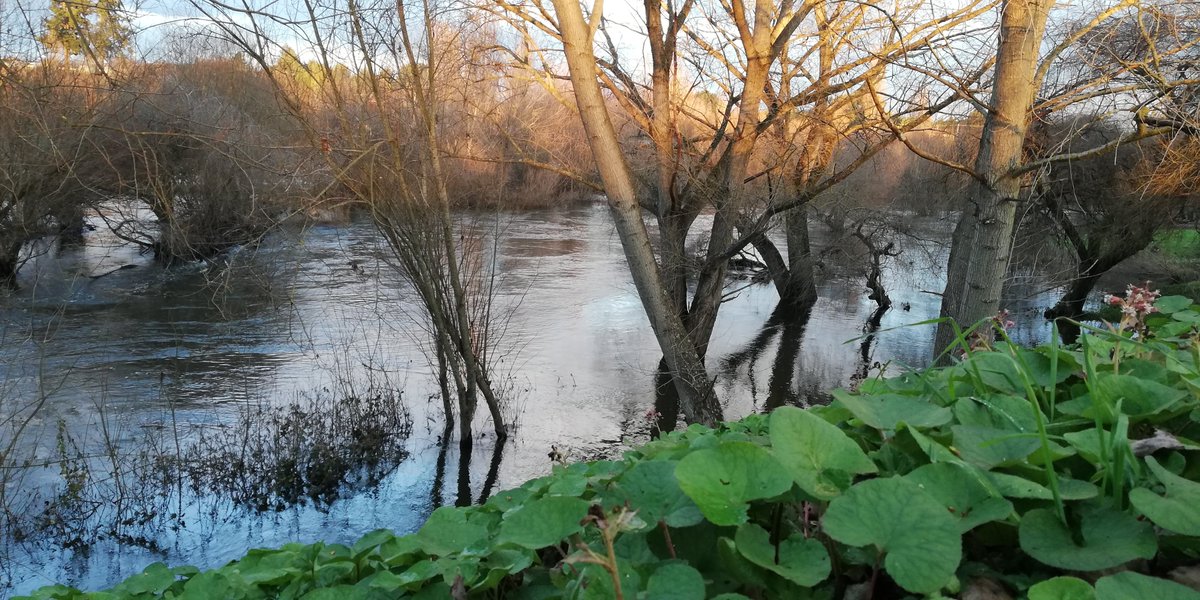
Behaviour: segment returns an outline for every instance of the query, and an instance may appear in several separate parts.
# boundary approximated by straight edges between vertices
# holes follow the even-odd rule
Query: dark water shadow
[[[447,430],[442,437],[435,466],[434,478],[430,490],[430,507],[438,507],[452,504],[460,507],[472,505],[472,472],[471,468],[473,455],[469,448],[464,448],[451,442],[451,431]],[[497,439],[490,451],[488,468],[480,487],[476,502],[480,504],[485,503],[493,492],[499,478],[499,472],[506,443],[506,439]],[[447,483],[446,479],[451,445],[458,450],[455,494],[452,501],[445,497]]]
[[[794,385],[796,370],[804,335],[810,320],[815,303],[815,299],[802,302],[780,302],[774,309],[759,331],[746,346],[726,356],[721,362],[721,375],[733,379],[744,366],[749,378],[752,397],[757,398],[757,386],[754,376],[756,364],[766,353],[773,341],[778,340],[768,383],[767,395],[763,410],[768,411],[783,405],[803,405],[807,403]]]
[[[872,347],[876,339],[876,335],[880,328],[883,316],[890,308],[891,302],[878,305],[869,318],[863,328],[863,335],[859,344],[858,363],[855,372],[851,377],[850,382],[852,386],[865,380],[869,375],[871,370],[879,365],[872,360]]]
[[[784,405],[803,405],[807,403],[794,384],[796,369],[804,336],[816,302],[815,298],[802,302],[780,302],[753,338],[743,347],[729,354],[720,361],[720,375],[726,378],[736,378],[745,366],[752,397],[757,398],[756,365],[778,337],[779,342],[770,373],[766,400],[762,410],[769,411]],[[655,410],[657,415],[650,435],[657,437],[660,433],[673,430],[678,420],[678,397],[665,361],[660,360],[655,377]]]

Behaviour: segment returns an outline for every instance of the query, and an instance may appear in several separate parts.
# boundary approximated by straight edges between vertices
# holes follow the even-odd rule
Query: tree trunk
[[[670,212],[664,217],[658,218],[662,251],[661,269],[663,281],[671,304],[682,320],[687,313],[688,274],[689,267],[686,246],[687,229],[690,225],[690,220],[683,216]]]
[[[0,285],[15,289],[17,286],[17,273],[20,267],[20,251],[24,245],[23,242],[11,242],[6,244],[0,245]]]
[[[61,216],[58,228],[58,242],[60,247],[65,247],[82,244],[84,240],[84,232],[87,226],[84,213],[82,209],[69,211],[65,216]]]
[[[1153,232],[1148,232],[1143,237],[1131,236],[1126,243],[1098,258],[1082,254],[1077,267],[1077,276],[1072,281],[1063,295],[1053,307],[1044,312],[1044,317],[1053,320],[1063,319],[1058,322],[1060,334],[1065,343],[1075,343],[1080,333],[1080,327],[1071,321],[1080,319],[1084,314],[1084,306],[1088,297],[1101,277],[1107,272],[1128,258],[1136,254],[1149,245],[1153,238]]]
[[[679,411],[679,395],[677,386],[665,359],[660,359],[654,379],[655,385],[655,414],[650,433],[652,438],[658,438],[664,433],[674,430],[678,421]]]
[[[1053,307],[1045,311],[1044,317],[1051,320],[1061,318],[1076,319],[1082,315],[1085,302],[1101,276],[1116,264],[1106,261],[1102,262],[1094,259],[1079,262],[1076,279],[1071,282],[1063,295]]]
[[[761,122],[761,109],[771,65],[774,60],[772,53],[769,0],[758,0],[755,4],[755,17],[752,38],[744,41],[747,53],[745,78],[738,106],[738,117],[733,138],[720,166],[720,190],[714,203],[716,208],[709,239],[705,265],[700,274],[686,322],[687,328],[703,360],[724,294],[725,277],[728,261],[723,258],[732,241],[737,220],[746,202],[746,180],[753,151],[759,135],[758,128]]]
[[[760,234],[751,239],[751,244],[762,259],[771,280],[781,298],[785,295],[785,290],[788,288],[791,276],[791,272],[787,263],[775,244],[764,234]]]
[[[1044,313],[1045,318],[1057,321],[1058,330],[1063,343],[1072,344],[1076,342],[1081,332],[1081,328],[1075,321],[1082,315],[1085,302],[1104,270],[1080,276],[1073,280],[1064,294],[1055,305]]]
[[[788,274],[786,286],[780,290],[781,301],[797,307],[808,305],[816,300],[817,295],[813,269],[809,232],[808,207],[800,207],[787,213],[786,218],[787,251],[788,259]]]
[[[1025,136],[1031,119],[1031,110],[1037,89],[1035,81],[1040,47],[1049,10],[1054,0],[1008,0],[1003,7],[996,70],[989,113],[986,118],[974,170],[981,179],[974,182],[953,236],[941,314],[967,326],[996,313],[1000,307],[1000,299],[1008,267],[1018,198],[1022,187],[1022,177],[1011,172],[1022,160]],[[954,330],[947,322],[938,326],[934,352],[940,353],[954,341]]]
[[[817,297],[810,243],[808,206],[800,206],[788,212],[785,218],[788,261],[788,279],[786,285],[779,289],[781,303],[791,304],[794,309],[810,309]],[[796,196],[809,190],[812,185],[827,173],[832,163],[837,137],[830,119],[835,116],[830,109],[829,94],[819,96],[812,108],[806,143],[802,145],[789,185]],[[829,87],[835,51],[832,42],[833,33],[830,29],[825,2],[817,2],[812,9],[818,35],[818,65],[816,87],[824,89]],[[777,121],[776,127],[780,138],[786,140],[795,127],[794,121],[799,118],[798,112],[790,112]],[[783,81],[780,86],[783,97],[791,96],[790,81]],[[786,47],[783,51],[784,63],[788,61]]]
[[[592,48],[592,31],[584,20],[580,6],[575,0],[554,0],[577,105],[605,190],[607,199],[635,286],[674,380],[681,409],[688,421],[714,425],[722,419],[721,409],[700,357],[664,286],[645,225],[641,217],[641,208],[635,193],[632,177],[621,150],[597,81],[597,67]]]

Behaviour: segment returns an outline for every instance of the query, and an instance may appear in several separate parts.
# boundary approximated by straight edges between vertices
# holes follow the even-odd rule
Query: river
[[[348,542],[377,527],[413,532],[436,505],[465,500],[549,472],[551,448],[569,459],[611,455],[646,433],[646,413],[653,408],[653,373],[658,353],[605,207],[595,203],[551,211],[479,215],[477,225],[495,233],[493,257],[499,274],[497,305],[507,317],[499,370],[516,429],[497,454],[493,437],[482,435],[467,462],[438,442],[442,423],[411,292],[386,262],[387,251],[367,221],[279,229],[254,248],[241,248],[222,261],[164,268],[99,228],[80,246],[47,250],[24,265],[18,290],[0,298],[0,419],[23,413],[33,401],[44,401],[16,444],[15,454],[53,459],[58,427],[83,440],[106,439],[130,446],[157,432],[226,426],[248,405],[278,405],[315,394],[336,395],[360,389],[401,388],[413,428],[404,443],[406,457],[380,480],[323,506],[299,506],[263,513],[189,499],[170,527],[154,528],[150,545],[98,540],[83,550],[15,543],[5,550],[0,597],[58,581],[93,590],[130,576],[154,561],[215,567],[253,548],[295,541]],[[818,300],[806,322],[770,322],[777,297],[772,287],[731,279],[708,357],[728,416],[736,417],[778,402],[818,402],[830,388],[847,385],[864,364],[859,336],[875,305],[866,297],[861,256],[853,250],[823,255]],[[946,220],[912,217],[915,236],[898,239],[899,256],[887,260],[882,276],[895,306],[883,316],[882,330],[867,348],[867,367],[921,366],[929,360],[933,327],[907,325],[935,317],[945,261]],[[1053,300],[1036,279],[1010,288],[1017,340],[1040,340],[1048,330],[1037,313]],[[11,484],[10,496],[56,481],[53,467]],[[829,234],[815,226],[814,247],[830,246]],[[789,347],[786,361],[775,360],[781,347]],[[93,279],[122,265],[137,265]]]

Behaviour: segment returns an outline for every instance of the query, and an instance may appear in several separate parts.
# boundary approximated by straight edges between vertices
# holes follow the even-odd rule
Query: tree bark
[[[1073,319],[1080,317],[1083,313],[1083,308],[1087,298],[1102,275],[1114,266],[1120,260],[1113,262],[1088,259],[1078,265],[1076,278],[1071,281],[1066,291],[1053,307],[1045,311],[1044,316],[1048,319],[1068,318]]]
[[[941,314],[967,326],[998,312],[1010,256],[1017,201],[1022,188],[1022,176],[1011,173],[1023,157],[1024,142],[1031,118],[1031,111],[1037,89],[1035,78],[1038,67],[1039,50],[1052,0],[1006,0],[1002,10],[1000,36],[990,110],[986,118],[974,171],[982,179],[973,183],[968,200],[954,231],[941,310]],[[934,352],[939,354],[954,341],[954,330],[947,322],[938,326]]]
[[[754,148],[760,134],[759,126],[762,122],[761,106],[763,102],[771,66],[776,57],[772,42],[772,0],[756,0],[754,8],[754,17],[752,30],[743,12],[735,10],[733,16],[742,33],[742,43],[747,55],[745,74],[732,141],[718,168],[720,175],[720,188],[717,195],[705,264],[699,276],[696,290],[685,323],[701,357],[705,356],[723,296],[727,263],[724,256],[733,241],[734,230],[746,200],[746,180]]]
[[[800,307],[813,303],[817,297],[809,232],[808,208],[801,207],[786,213],[786,226],[788,265],[788,274],[785,286],[780,289],[781,302]]]
[[[23,242],[11,242],[6,244],[0,245],[0,286],[4,286],[12,288],[17,288],[17,273],[20,266],[20,251],[24,244]]]
[[[592,47],[592,30],[584,20],[580,6],[576,0],[554,0],[577,106],[605,189],[607,199],[635,286],[674,380],[681,410],[688,421],[714,425],[722,419],[721,408],[699,355],[665,288],[641,213],[631,174],[622,153],[597,80],[597,66]]]

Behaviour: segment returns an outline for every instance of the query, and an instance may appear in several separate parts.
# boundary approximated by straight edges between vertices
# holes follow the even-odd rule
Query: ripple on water
[[[33,426],[29,450],[45,453],[60,419],[70,430],[94,434],[100,405],[130,439],[149,436],[174,421],[206,427],[230,420],[241,402],[287,403],[308,393],[349,393],[377,386],[402,388],[416,427],[407,447],[410,457],[375,489],[340,500],[323,510],[302,507],[276,514],[254,515],[230,509],[188,508],[185,528],[158,531],[163,554],[108,543],[99,545],[87,556],[42,551],[23,557],[17,568],[17,591],[58,580],[96,589],[132,574],[155,560],[214,567],[252,548],[294,541],[350,541],[377,526],[412,532],[437,503],[453,503],[461,493],[479,494],[492,464],[490,437],[482,439],[463,471],[454,450],[447,455],[436,442],[441,432],[440,402],[429,400],[435,389],[427,377],[427,333],[412,320],[420,315],[411,288],[385,263],[386,251],[368,222],[279,230],[257,248],[243,248],[226,260],[163,270],[147,257],[102,235],[80,248],[39,256],[22,274],[23,289],[0,299],[0,419],[15,410],[12,398],[49,397]],[[578,458],[610,450],[621,437],[636,433],[653,401],[653,374],[659,355],[604,206],[592,205],[559,211],[475,216],[471,225],[489,234],[503,232],[498,246],[480,244],[482,256],[498,264],[500,313],[507,315],[505,352],[497,380],[519,413],[516,435],[504,448],[495,477],[503,488],[548,471],[551,444]],[[805,322],[767,323],[777,298],[769,286],[746,287],[722,308],[708,357],[716,374],[723,358],[752,348],[754,358],[723,377],[721,391],[732,417],[770,404],[772,377],[798,390],[822,391],[845,383],[861,362],[861,329],[874,307],[866,297],[861,270],[845,252],[826,258],[819,299]],[[884,328],[868,349],[869,361],[921,365],[929,353],[933,329],[900,326],[936,317],[940,274],[944,253],[926,242],[905,242],[903,258],[889,263],[883,275],[897,308],[884,315]],[[780,363],[785,331],[802,337],[791,364]],[[922,237],[936,239],[947,228],[932,219]],[[124,264],[138,265],[94,280],[84,277]],[[813,243],[827,243],[818,231]]]

